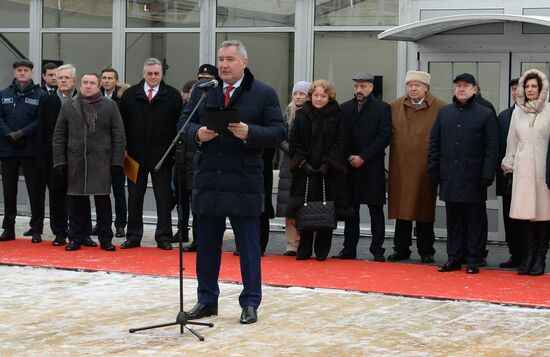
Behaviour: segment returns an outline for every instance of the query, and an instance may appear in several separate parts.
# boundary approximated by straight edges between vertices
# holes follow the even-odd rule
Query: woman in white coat
[[[507,142],[507,148],[506,155],[502,162],[502,169],[506,175],[513,173],[512,194],[510,217],[516,219],[523,220],[526,255],[518,271],[519,275],[544,275],[546,252],[547,254],[550,231],[550,190],[547,186],[550,182],[546,175],[550,129],[550,106],[548,102],[549,83],[545,75],[536,69],[532,69],[525,72],[520,79],[517,90],[517,105],[513,112]]]

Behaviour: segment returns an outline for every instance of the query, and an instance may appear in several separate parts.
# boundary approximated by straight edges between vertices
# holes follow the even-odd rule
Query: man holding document
[[[177,133],[176,124],[182,109],[183,102],[179,91],[165,83],[162,79],[163,73],[161,62],[155,58],[148,58],[143,65],[143,80],[126,91],[121,100],[120,110],[124,124],[127,141],[127,155],[138,163],[133,165],[137,170],[137,176],[134,181],[128,179],[128,217],[126,241],[121,244],[121,249],[140,247],[143,234],[143,205],[149,174],[151,177],[156,204],[157,218],[155,237],[158,248],[171,251],[172,247],[169,241],[172,237],[171,206],[171,191],[172,167],[173,161],[169,159],[164,162],[159,171],[155,173],[154,168],[170,145]]]
[[[259,217],[264,207],[263,168],[262,152],[265,147],[274,147],[282,141],[285,135],[284,125],[277,95],[273,88],[255,79],[247,68],[248,60],[245,46],[239,41],[224,41],[218,49],[218,72],[222,83],[216,88],[210,89],[207,96],[186,128],[186,134],[189,140],[197,140],[198,150],[194,158],[195,174],[192,193],[192,206],[194,213],[199,214],[197,256],[198,302],[185,316],[189,319],[198,319],[206,316],[217,315],[219,290],[217,281],[221,260],[221,252],[226,216],[230,219],[240,257],[241,273],[244,287],[238,301],[243,310],[239,321],[245,324],[257,322],[257,310],[261,300],[261,286]],[[181,128],[198,101],[202,91],[193,91],[192,96],[177,125]],[[213,128],[212,120],[227,122],[227,132],[218,132],[207,127]],[[219,111],[213,116],[207,112]]]

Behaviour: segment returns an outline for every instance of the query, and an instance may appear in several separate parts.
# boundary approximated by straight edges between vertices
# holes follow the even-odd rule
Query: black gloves
[[[54,169],[56,176],[61,179],[66,179],[67,175],[67,165],[65,164],[57,166]]]
[[[322,176],[326,176],[328,174],[329,170],[329,165],[327,163],[323,163],[318,170],[318,173],[322,175]]]
[[[24,135],[22,131],[23,130],[19,130],[8,133],[5,137],[6,141],[12,145],[15,146],[20,147],[24,145]]]
[[[120,176],[123,175],[124,171],[122,166],[114,165],[112,165],[111,168],[111,175],[112,177],[116,176]]]
[[[492,183],[492,179],[482,178],[481,179],[481,183],[482,187],[487,187],[491,185]]]
[[[313,169],[313,167],[307,162],[303,164],[302,167],[306,175],[307,176],[311,176],[317,173],[317,170]]]

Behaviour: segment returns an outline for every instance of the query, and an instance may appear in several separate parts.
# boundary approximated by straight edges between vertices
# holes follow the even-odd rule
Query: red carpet
[[[469,275],[464,272],[438,273],[436,267],[420,265],[392,263],[380,263],[365,261],[331,260],[322,263],[314,260],[298,261],[291,257],[279,256],[267,256],[262,259],[263,284],[279,286],[298,286],[316,288],[324,288],[382,293],[396,295],[444,299],[478,301],[550,308],[550,273],[540,277],[519,276],[513,271],[482,270],[479,275]],[[178,250],[164,251],[155,248],[140,248],[107,252],[94,248],[83,247],[80,251],[67,252],[61,247],[54,247],[47,241],[41,244],[32,244],[29,239],[19,239],[0,243],[0,264],[62,268],[80,270],[121,272],[172,277],[178,276]],[[224,252],[220,279],[229,282],[240,282],[239,258]],[[184,253],[185,278],[195,278],[195,253]]]

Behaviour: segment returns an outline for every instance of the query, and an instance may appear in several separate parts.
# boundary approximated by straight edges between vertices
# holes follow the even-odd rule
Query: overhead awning
[[[494,23],[515,22],[528,23],[550,27],[550,16],[533,16],[521,15],[499,14],[463,14],[459,15],[446,16],[428,19],[394,27],[383,32],[378,35],[378,39],[388,40],[415,41],[447,31],[470,26]]]

